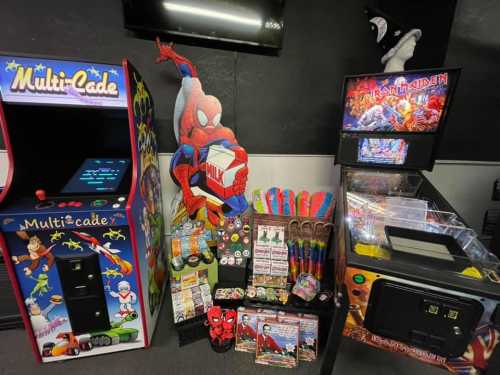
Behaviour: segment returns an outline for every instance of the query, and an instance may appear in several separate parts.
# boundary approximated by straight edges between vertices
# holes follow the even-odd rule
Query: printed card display
[[[317,316],[309,314],[294,314],[282,312],[278,312],[278,319],[280,322],[291,323],[299,323],[299,360],[308,361],[312,361],[317,358],[318,348],[318,326],[319,320]]]
[[[299,323],[288,323],[280,322],[274,319],[262,319],[257,321],[257,336],[256,363],[274,366],[290,368],[297,367],[298,363]]]
[[[276,313],[271,310],[266,310],[242,307],[238,307],[237,323],[235,343],[235,350],[240,351],[254,353],[256,352],[257,328],[257,323],[259,319],[272,319],[276,317]]]
[[[174,314],[174,323],[178,323],[195,317],[203,314],[207,312],[208,308],[212,307],[213,304],[209,284],[202,284],[204,285],[197,286],[172,293],[172,306]]]
[[[278,288],[282,288],[286,287],[288,272],[288,251],[285,242],[285,231],[283,226],[263,225],[257,225],[257,239],[254,247],[253,270],[253,285],[258,286]]]

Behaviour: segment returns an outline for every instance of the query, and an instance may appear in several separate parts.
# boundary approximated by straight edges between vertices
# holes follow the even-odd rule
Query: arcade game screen
[[[349,77],[346,82],[346,94],[343,121],[343,131],[376,132],[404,132],[431,133],[436,131],[440,122],[447,100],[450,83],[450,77],[448,72],[433,72],[385,74],[380,76]]]
[[[381,138],[360,138],[358,145],[358,162],[382,164],[395,165],[403,165],[405,162],[408,150],[408,143],[403,139]]]
[[[84,193],[111,193],[116,192],[130,164],[130,159],[86,159],[62,190],[61,193],[65,194]]]

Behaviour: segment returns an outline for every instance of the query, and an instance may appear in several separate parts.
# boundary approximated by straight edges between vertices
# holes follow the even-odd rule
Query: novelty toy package
[[[318,348],[318,324],[319,320],[317,316],[309,314],[293,314],[280,311],[278,314],[278,319],[280,322],[291,323],[299,323],[299,360],[312,361],[317,358]]]
[[[256,358],[255,362],[261,364],[281,367],[292,368],[297,367],[298,363],[299,322],[291,323],[280,322],[275,319],[260,319],[257,323],[257,341]]]
[[[235,350],[246,352],[255,353],[256,349],[257,331],[257,323],[259,319],[274,319],[276,315],[275,311],[243,307],[239,307],[237,311],[237,322],[236,335]]]

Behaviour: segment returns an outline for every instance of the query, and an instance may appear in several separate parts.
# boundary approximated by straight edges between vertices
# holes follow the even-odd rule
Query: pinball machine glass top
[[[416,196],[417,192],[423,181],[421,175],[415,172],[395,172],[366,169],[353,169],[347,168],[344,175],[344,179],[347,193],[357,193],[377,195],[403,196],[410,197]]]

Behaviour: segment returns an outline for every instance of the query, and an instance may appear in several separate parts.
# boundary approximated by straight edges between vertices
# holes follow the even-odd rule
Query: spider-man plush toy
[[[194,216],[199,209],[206,207],[208,219],[214,224],[218,224],[224,215],[229,217],[239,215],[247,209],[248,204],[244,196],[248,173],[247,162],[248,158],[245,150],[239,146],[232,130],[223,126],[220,122],[222,113],[222,106],[217,97],[204,94],[195,66],[186,58],[174,52],[172,43],[168,45],[162,44],[157,38],[157,44],[160,54],[156,61],[158,63],[169,60],[173,61],[182,77],[182,85],[176,100],[174,114],[174,130],[179,146],[171,161],[170,172],[173,179],[182,190],[184,203],[190,216]]]
[[[224,310],[219,306],[213,306],[207,310],[207,319],[206,324],[209,328],[210,341],[213,349],[217,352],[224,352],[230,349],[234,340],[235,325],[237,316],[236,310]]]

